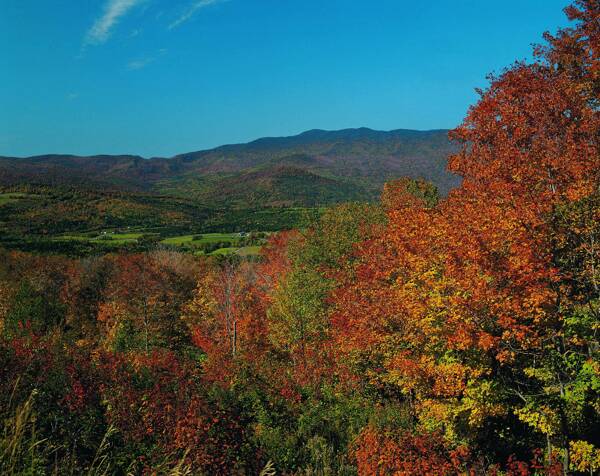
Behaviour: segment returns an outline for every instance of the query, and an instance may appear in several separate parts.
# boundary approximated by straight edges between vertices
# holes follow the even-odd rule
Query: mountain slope
[[[343,201],[359,201],[371,198],[371,194],[366,188],[342,181],[322,176],[300,167],[282,163],[278,165],[233,175],[213,183],[199,198],[204,201],[220,207],[231,206],[238,208],[248,207],[273,206],[295,206],[314,207],[324,204]]]
[[[245,144],[225,145],[214,149],[183,154],[170,158],[144,158],[130,155],[81,157],[66,155],[49,155],[25,158],[0,157],[0,187],[30,183],[48,185],[63,185],[159,193],[196,199],[209,206],[245,208],[260,206],[315,206],[350,200],[370,200],[376,197],[385,181],[402,176],[425,179],[435,183],[443,195],[459,183],[459,179],[446,171],[446,157],[457,149],[449,141],[445,130],[422,131],[400,130],[386,132],[362,128],[336,131],[312,130],[292,137],[264,138]]]

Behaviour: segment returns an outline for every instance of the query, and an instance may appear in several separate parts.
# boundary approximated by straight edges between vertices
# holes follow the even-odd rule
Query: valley
[[[447,156],[456,151],[445,130],[425,131],[399,130],[386,132],[361,128],[336,131],[312,130],[292,137],[264,138],[245,144],[226,145],[214,149],[177,155],[171,158],[144,158],[130,155],[96,156],[48,155],[24,158],[0,157],[0,245],[10,249],[82,256],[124,249],[143,251],[154,245],[171,246],[194,252],[205,245],[181,238],[197,234],[271,232],[305,227],[314,222],[328,206],[346,202],[373,202],[378,201],[384,182],[404,176],[431,181],[443,196],[459,183],[459,178],[446,170]],[[221,254],[238,252],[236,245],[220,247]]]

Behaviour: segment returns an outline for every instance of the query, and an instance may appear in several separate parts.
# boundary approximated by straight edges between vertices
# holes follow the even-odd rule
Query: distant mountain
[[[204,205],[214,207],[315,206],[350,200],[370,200],[377,197],[385,181],[402,176],[425,179],[435,183],[443,195],[459,184],[459,178],[446,171],[446,157],[457,150],[450,142],[446,130],[418,131],[411,130],[377,131],[366,128],[335,131],[313,130],[291,137],[262,138],[246,144],[225,145],[214,149],[188,153],[169,158],[144,158],[130,155],[81,157],[68,155],[48,155],[24,158],[0,157],[0,185],[7,186],[25,184],[81,186],[162,194],[196,200]]]

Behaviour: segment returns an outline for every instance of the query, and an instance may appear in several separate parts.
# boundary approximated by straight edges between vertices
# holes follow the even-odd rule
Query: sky
[[[562,10],[569,0],[70,0],[0,0],[0,155],[25,156],[49,153],[92,154],[134,154],[146,157],[167,156],[270,136],[285,136],[316,128],[331,130],[364,126],[379,130],[452,128],[458,125],[476,99],[475,87],[485,87],[487,73],[498,72],[516,60],[531,58],[531,44],[541,41],[542,33],[567,24]]]

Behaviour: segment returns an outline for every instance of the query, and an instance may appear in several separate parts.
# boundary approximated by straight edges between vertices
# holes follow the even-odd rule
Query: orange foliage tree
[[[387,207],[388,227],[380,236],[361,245],[359,264],[334,294],[337,305],[333,320],[338,347],[356,373],[363,368],[370,385],[397,388],[415,420],[414,431],[439,432],[456,446],[481,444],[482,434],[497,441],[515,436],[500,430],[500,426],[531,427],[546,439],[548,466],[555,446],[561,450],[564,473],[569,471],[569,439],[580,433],[593,434],[573,416],[583,411],[592,412],[597,419],[598,373],[594,318],[598,318],[596,263],[599,255],[594,243],[598,235],[596,198],[600,181],[599,117],[594,92],[597,81],[598,6],[593,2],[577,2],[580,9],[570,8],[569,15],[581,21],[576,29],[562,31],[557,38],[552,38],[544,60],[532,65],[516,64],[498,77],[491,77],[491,84],[452,137],[463,144],[462,151],[450,159],[450,169],[463,177],[463,185],[435,208],[403,183],[386,187],[382,201]],[[594,291],[583,293],[582,280]],[[586,318],[582,317],[582,305],[590,308]],[[584,55],[574,64],[574,54]],[[519,448],[515,440],[505,445]],[[569,49],[569,40],[579,45]]]

